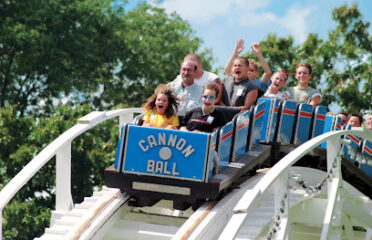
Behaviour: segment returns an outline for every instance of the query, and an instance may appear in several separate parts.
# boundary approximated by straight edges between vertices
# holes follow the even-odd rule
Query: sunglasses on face
[[[206,100],[209,100],[207,99],[212,100],[213,100],[216,98],[212,96],[203,95],[205,96],[201,96]]]

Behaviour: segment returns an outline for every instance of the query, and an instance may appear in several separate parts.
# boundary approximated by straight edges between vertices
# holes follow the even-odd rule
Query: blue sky
[[[237,39],[244,38],[246,47],[243,53],[249,50],[252,44],[264,40],[269,33],[274,33],[278,36],[282,37],[286,37],[290,35],[294,37],[296,44],[300,44],[305,40],[308,33],[315,33],[325,39],[329,30],[334,29],[336,25],[332,20],[331,11],[336,7],[346,4],[350,7],[353,2],[357,2],[365,21],[372,23],[372,0],[351,1],[347,0],[304,0],[300,1],[292,0],[251,0],[165,0],[161,1],[157,1],[157,5],[165,9],[169,13],[175,11],[185,20],[189,22],[192,28],[196,31],[196,35],[204,41],[202,48],[211,48],[215,60],[213,64],[214,69],[225,65],[233,50]],[[138,0],[128,0],[128,5],[124,8],[129,9],[134,7],[138,4]]]
[[[249,50],[252,44],[266,39],[268,33],[274,33],[280,37],[284,37],[293,36],[296,44],[302,44],[306,38],[308,33],[314,33],[324,39],[328,37],[328,31],[335,28],[336,24],[332,19],[332,10],[336,7],[346,4],[350,7],[354,1],[356,2],[364,20],[372,23],[372,0],[361,0],[357,1],[347,0],[147,0],[159,7],[165,8],[168,13],[177,12],[182,18],[190,23],[192,29],[196,31],[196,36],[200,37],[204,42],[200,50],[207,48],[212,50],[214,61],[212,65],[214,70],[224,66],[233,52],[236,41],[240,38],[244,38],[246,47],[243,53]],[[126,11],[136,7],[140,0],[127,0]],[[340,112],[340,107],[335,103],[328,106],[332,112]],[[369,30],[372,32],[372,25]]]

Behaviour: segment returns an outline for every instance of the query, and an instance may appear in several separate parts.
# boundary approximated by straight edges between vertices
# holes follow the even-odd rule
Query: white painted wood
[[[86,198],[82,204],[76,204],[75,208],[61,216],[60,219],[54,221],[54,224],[50,227],[46,229],[45,233],[40,239],[55,239],[51,236],[61,236],[65,239],[90,239],[88,238],[80,238],[84,235],[92,236],[100,226],[95,221],[98,215],[101,222],[101,226],[108,217],[107,214],[112,215],[128,198],[125,193],[121,193],[119,189],[110,188],[104,187],[99,193],[89,198]],[[90,232],[85,230],[90,228]],[[76,214],[78,210],[78,214]]]
[[[187,235],[187,239],[214,240],[218,238],[229,219],[233,213],[233,208],[238,201],[245,192],[249,189],[253,188],[258,181],[263,177],[265,173],[261,173],[252,177],[242,184],[241,184],[239,188],[234,190],[226,196],[220,201],[212,208],[208,212],[206,208],[201,208],[197,210],[182,227],[177,233],[173,239],[184,239]],[[190,226],[197,223],[197,219],[201,218],[198,213],[202,213],[206,212],[207,213],[201,220],[193,230]],[[186,234],[188,230],[192,230],[190,234]]]
[[[372,238],[372,230],[370,229],[368,229],[365,237],[365,240],[371,240]]]
[[[73,206],[73,202],[71,192],[71,142],[69,141],[63,145],[57,152],[56,157],[56,211],[64,212],[71,210]]]
[[[343,214],[342,221],[345,228],[345,232],[347,237],[349,240],[353,240],[354,238],[353,230],[351,221],[351,217],[349,215]]]
[[[85,118],[80,119],[82,123],[79,123],[75,125],[62,134],[45,148],[21,170],[0,192],[0,209],[3,209],[19,190],[53,157],[60,151],[60,157],[64,158],[68,155],[68,151],[61,150],[67,143],[71,143],[73,139],[91,128],[104,121],[115,117],[128,114],[133,117],[133,113],[141,113],[143,109],[135,108],[133,109],[125,109],[109,111],[108,112],[88,114]],[[65,205],[59,202],[58,206],[64,205],[63,209],[70,205],[69,199]],[[58,192],[57,200],[61,198],[58,194],[65,194],[66,190]],[[61,211],[56,211],[54,215],[62,215]],[[66,170],[61,175],[68,174]],[[68,188],[68,185],[65,185],[63,188]],[[0,231],[0,238],[2,235],[2,231]],[[130,117],[122,119],[130,119]],[[70,168],[68,172],[72,172]],[[1,216],[0,220],[3,220]]]
[[[339,140],[342,135],[350,134],[367,139],[372,139],[372,134],[367,134],[372,131],[367,131],[361,128],[353,128],[349,131],[345,130],[343,131],[329,132],[312,139],[301,145],[293,151],[288,154],[272,168],[269,172],[256,186],[251,192],[242,197],[247,200],[239,202],[238,206],[235,210],[235,213],[245,213],[239,217],[235,217],[235,214],[222,233],[219,239],[233,239],[237,231],[238,231],[246,217],[252,207],[255,201],[260,201],[260,197],[273,183],[277,181],[281,173],[298,161],[302,157],[325,141],[330,141],[337,150],[335,153],[331,153],[331,151],[327,151],[327,156],[332,157],[331,163],[334,159],[339,150]],[[335,172],[335,176],[339,175]],[[337,143],[333,143],[334,140]],[[333,213],[333,206],[332,211]]]
[[[289,192],[288,187],[289,183],[289,179],[288,170],[290,169],[285,169],[278,178],[276,182],[274,184],[274,193],[275,207],[274,209],[275,213],[274,217],[278,217],[281,219],[277,220],[276,219],[273,221],[278,221],[279,225],[279,228],[277,232],[276,237],[278,240],[284,240],[286,237],[287,233],[289,230],[288,212],[289,206]],[[282,210],[283,212],[280,211]]]
[[[95,125],[98,122],[105,118],[106,114],[105,112],[94,111],[90,113],[83,117],[78,120],[78,123],[83,124]]]
[[[332,226],[332,219],[335,206],[337,203],[337,199],[339,192],[340,179],[333,179],[328,188],[329,193],[328,198],[327,206],[325,216],[323,223],[323,227],[321,236],[321,240],[325,240],[329,239],[329,235],[332,227],[334,228],[340,226]]]
[[[0,239],[2,239],[2,225],[3,219],[2,214],[3,208],[0,208]]]
[[[254,188],[250,190],[242,197],[248,201],[240,201],[234,211],[230,211],[231,220],[227,224],[219,239],[233,239],[236,235],[246,219],[249,219],[249,215],[254,212],[254,208],[268,209],[262,201],[264,196],[268,196],[270,187],[278,180],[280,175],[287,170],[297,161],[303,156],[323,142],[333,138],[330,142],[339,141],[340,136],[346,134],[351,134],[372,141],[372,131],[359,128],[352,128],[352,130],[344,131],[331,132],[317,137],[300,146],[285,157],[266,174]],[[127,121],[132,118],[134,112],[142,112],[142,109],[126,109],[106,112],[94,112],[80,119],[79,122],[56,139],[44,149],[18,174],[4,187],[0,193],[0,211],[9,201],[28,180],[55,155],[58,154],[60,159],[68,158],[68,148],[72,148],[70,144],[74,138],[98,124],[113,117],[120,116],[119,122]],[[63,218],[64,216],[73,217],[77,217],[84,220],[84,227],[86,222],[91,222],[93,214],[87,217],[86,213],[96,206],[94,199],[91,199],[64,214],[60,214],[61,218],[52,226],[50,231],[58,233],[63,233],[70,227],[69,220]],[[220,224],[224,222],[220,221],[208,214],[204,219],[210,219],[205,222],[201,221],[200,227],[204,224],[204,229],[196,227],[192,234],[195,234],[195,239],[208,233],[213,232],[212,227],[214,222]],[[267,228],[268,222],[265,226],[265,219],[256,223],[263,229]],[[366,214],[358,218],[361,221],[370,220],[370,215]],[[339,178],[338,181],[342,181],[341,175],[334,174]],[[59,190],[57,195],[64,194],[68,190],[64,190],[61,194]],[[65,185],[59,189],[67,189],[69,185]],[[85,230],[85,226],[83,232],[79,229],[79,237]],[[55,238],[45,238],[48,239],[59,239],[55,233]],[[355,217],[351,213],[352,223]],[[227,234],[227,230],[233,230],[233,232]],[[227,212],[222,211],[218,214],[226,214]],[[67,169],[66,164],[63,160],[64,168]],[[69,203],[61,207],[62,209],[69,205]],[[226,238],[221,238],[225,232]],[[53,236],[47,232],[46,235]],[[331,192],[333,195],[333,186]],[[221,216],[217,219],[221,220]],[[103,200],[106,197],[102,196]],[[352,201],[349,202],[352,206]],[[228,220],[228,215],[225,222]]]
[[[128,201],[129,197],[127,194],[121,194],[118,198],[114,199],[102,212],[101,214],[97,215],[97,216],[90,224],[89,228],[86,229],[81,235],[79,239],[79,240],[98,239],[103,239],[104,233],[111,229],[115,222],[119,220],[120,218],[120,214],[122,214],[122,211],[119,211],[119,208]]]
[[[352,219],[355,219],[365,227],[363,228],[372,228],[372,215],[365,209],[371,209],[371,203],[363,205],[359,202],[357,202],[353,199],[352,199],[348,201],[344,201],[343,208],[344,213],[349,215]]]

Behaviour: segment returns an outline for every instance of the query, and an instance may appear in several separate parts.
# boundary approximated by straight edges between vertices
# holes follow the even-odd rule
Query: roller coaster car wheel
[[[179,210],[184,211],[191,207],[194,211],[198,209],[205,201],[205,199],[198,199],[193,202],[188,202],[177,200],[173,200],[173,208]]]
[[[129,205],[135,207],[139,207],[152,206],[161,200],[159,199],[152,199],[140,196],[141,197],[137,197],[133,198],[129,201]]]

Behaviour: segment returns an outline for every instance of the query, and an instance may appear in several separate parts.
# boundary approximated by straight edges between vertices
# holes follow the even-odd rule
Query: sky
[[[336,24],[332,19],[331,13],[334,8],[347,3],[349,7],[356,1],[365,21],[372,23],[372,0],[361,0],[357,1],[345,0],[235,0],[163,0],[153,3],[160,7],[165,8],[168,13],[177,12],[184,20],[188,21],[191,26],[196,32],[196,36],[200,37],[204,41],[201,50],[207,48],[211,49],[214,57],[213,69],[224,66],[233,52],[236,41],[240,38],[244,39],[246,47],[243,53],[247,52],[252,44],[265,40],[269,33],[274,33],[279,37],[284,37],[293,36],[296,44],[302,44],[306,38],[308,33],[315,33],[324,39],[327,39],[328,31],[335,28]],[[139,0],[128,0],[128,4],[125,8],[128,10],[137,6]]]
[[[303,43],[309,33],[313,33],[326,40],[329,31],[335,29],[336,24],[332,19],[332,10],[336,7],[346,4],[350,7],[353,3],[357,3],[364,20],[372,23],[372,0],[361,0],[357,1],[347,0],[146,0],[159,7],[165,8],[168,13],[177,12],[181,17],[189,23],[191,27],[196,33],[195,35],[203,40],[203,43],[200,50],[207,48],[211,49],[214,59],[212,63],[212,68],[217,69],[225,66],[233,51],[237,40],[242,37],[245,42],[245,48],[243,54],[250,50],[250,46],[266,39],[269,33],[274,33],[278,37],[284,37],[293,36],[295,43],[299,45]],[[139,0],[127,0],[127,4],[124,8],[128,11],[138,6]],[[342,109],[335,103],[328,106],[332,112],[338,112]],[[372,32],[372,25],[369,30]]]

